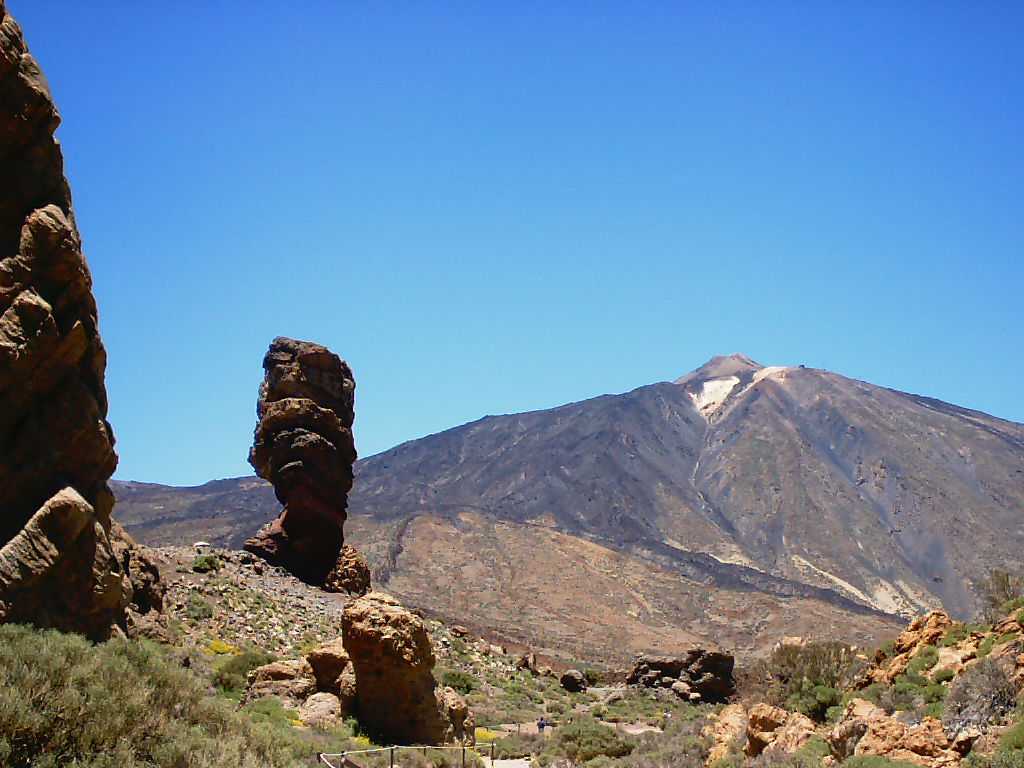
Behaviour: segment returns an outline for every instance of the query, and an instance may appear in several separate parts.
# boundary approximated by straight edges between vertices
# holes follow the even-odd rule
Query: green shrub
[[[212,618],[214,613],[212,605],[195,591],[189,593],[185,609],[186,616],[193,621],[201,621]]]
[[[584,763],[602,755],[614,758],[623,757],[631,753],[635,745],[635,740],[623,736],[589,716],[583,716],[571,723],[557,728],[548,745],[540,755],[541,764],[546,765],[556,758],[563,757],[577,764]]]
[[[219,557],[213,554],[206,554],[196,556],[192,563],[191,568],[194,573],[206,573],[219,571],[221,564]]]
[[[441,681],[443,685],[450,687],[463,694],[467,694],[479,687],[479,682],[475,677],[465,672],[458,670],[447,670],[443,672]]]
[[[237,655],[228,656],[217,664],[212,678],[213,684],[225,692],[236,692],[244,689],[248,673],[256,668],[273,662],[276,657],[261,650],[249,650]]]
[[[924,646],[909,662],[907,668],[908,674],[920,675],[934,667],[938,660],[938,649],[933,646]]]
[[[935,683],[947,683],[953,680],[956,675],[952,668],[945,668],[937,671],[932,678]]]
[[[268,734],[221,698],[208,695],[205,684],[151,643],[117,639],[95,646],[78,636],[5,624],[0,627],[0,765],[55,768],[73,764],[77,768],[255,768],[259,766],[282,768],[310,762],[316,748],[287,734]]]
[[[841,698],[839,691],[848,685],[857,673],[859,663],[853,650],[847,645],[836,642],[818,642],[801,646],[793,645],[783,645],[775,649],[768,659],[755,667],[754,676],[769,681],[762,695],[769,703],[802,712],[820,721],[825,719],[829,708],[840,704]]]
[[[537,734],[511,734],[494,742],[495,755],[496,759],[517,759],[540,754],[545,745],[545,738]]]
[[[797,689],[785,701],[786,708],[806,715],[820,722],[825,720],[829,709],[837,706],[841,703],[842,695],[837,689],[824,685],[813,685],[805,679]]]

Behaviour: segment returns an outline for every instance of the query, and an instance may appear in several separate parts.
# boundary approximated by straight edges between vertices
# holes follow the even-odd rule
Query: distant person
[[[538,720],[537,724],[538,732],[542,737],[545,733],[545,729],[548,724],[544,717],[542,715]]]

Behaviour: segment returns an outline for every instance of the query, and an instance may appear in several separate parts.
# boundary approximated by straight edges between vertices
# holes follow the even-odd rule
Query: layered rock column
[[[112,431],[106,420],[107,400],[104,382],[106,355],[99,334],[90,272],[82,253],[59,143],[53,133],[61,121],[40,68],[26,48],[21,31],[0,0],[0,313],[0,490],[0,619],[80,632],[97,639],[108,636],[113,626],[125,626],[125,609],[132,597],[131,584],[111,542],[111,512],[114,500],[107,483],[117,464]]]
[[[278,336],[271,344],[263,363],[265,378],[260,388],[257,408],[258,422],[249,460],[258,475],[272,483],[283,508],[281,515],[244,544],[246,549],[312,583],[321,584],[337,562],[343,543],[343,524],[346,518],[347,496],[353,481],[352,465],[357,457],[352,433],[355,383],[349,366],[325,346]]]

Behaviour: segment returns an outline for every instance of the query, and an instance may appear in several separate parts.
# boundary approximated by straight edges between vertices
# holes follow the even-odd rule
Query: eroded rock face
[[[944,732],[941,723],[934,718],[926,717],[918,724],[909,725],[886,713],[880,708],[865,700],[854,699],[847,706],[841,719],[826,737],[834,758],[841,761],[852,756],[873,755],[911,763],[927,768],[942,768],[959,764],[961,756],[955,745]]]
[[[705,765],[710,766],[729,756],[732,751],[738,748],[745,736],[748,720],[746,711],[742,704],[727,704],[716,716],[712,716],[702,730],[701,735],[711,744]]]
[[[694,647],[676,656],[639,656],[626,682],[645,686],[670,688],[691,701],[722,702],[735,693],[734,669],[735,661],[732,655],[719,650]]]
[[[249,460],[258,475],[274,484],[275,494],[284,507],[280,515],[245,543],[245,548],[311,583],[322,584],[335,565],[343,544],[343,524],[346,518],[347,496],[353,481],[352,465],[357,457],[352,433],[355,382],[347,364],[331,351],[318,344],[279,337],[272,342],[263,362],[265,377],[259,392],[255,437]]]
[[[905,672],[912,658],[927,646],[935,646],[954,623],[947,613],[936,610],[915,618],[893,643],[893,652],[891,657],[886,657],[880,654],[869,668],[862,674],[857,682],[857,687],[865,687],[873,682],[891,683],[898,677]],[[951,665],[947,659],[946,665]]]
[[[112,430],[106,420],[107,402],[104,381],[106,354],[99,335],[91,276],[76,227],[59,144],[53,136],[60,120],[41,69],[26,48],[21,31],[0,0],[0,229],[0,443],[0,481],[4,502],[0,514],[0,620],[25,622],[79,632],[97,640],[108,636],[114,626],[126,627],[125,609],[132,601],[132,586],[117,555],[110,517],[114,500],[107,483],[117,464]]]
[[[345,606],[342,622],[344,646],[352,662],[356,688],[355,707],[360,724],[386,743],[431,744],[455,740],[472,740],[472,718],[458,694],[451,689],[439,689],[432,674],[435,658],[426,628],[422,620],[401,606],[390,595],[372,592]]]
[[[814,722],[806,716],[760,702],[750,710],[747,724],[745,753],[752,758],[765,753],[783,755],[794,754],[814,736],[816,730]]]

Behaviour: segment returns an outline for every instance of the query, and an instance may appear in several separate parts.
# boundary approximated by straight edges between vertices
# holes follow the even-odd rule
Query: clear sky
[[[356,439],[361,455],[490,414],[541,408],[680,376],[718,353],[743,352],[766,364],[807,364],[1024,421],[1024,54],[1021,3],[617,3],[424,3],[203,1],[8,0],[51,84],[65,121],[59,129],[109,355],[107,383],[120,458],[119,478],[186,484],[246,473],[263,354],[272,336],[287,335],[323,342],[351,362],[357,379]]]

